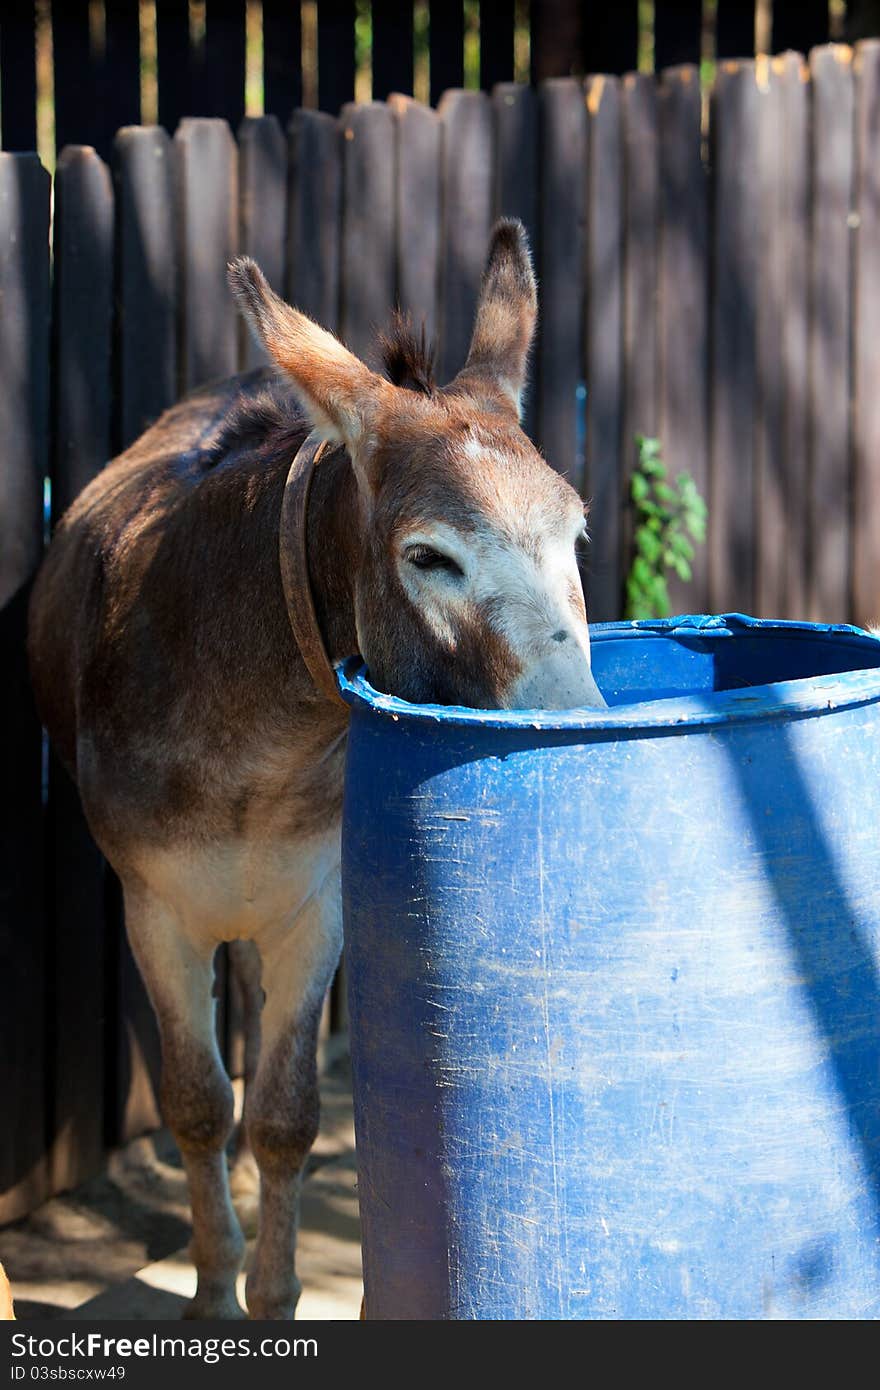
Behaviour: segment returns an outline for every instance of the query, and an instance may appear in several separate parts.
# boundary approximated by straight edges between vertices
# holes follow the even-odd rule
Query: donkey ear
[[[258,342],[264,346],[273,360],[292,380],[312,425],[324,438],[345,443],[357,467],[357,454],[385,392],[393,389],[327,331],[279,298],[271,289],[257,264],[244,256],[229,264],[228,283]]]
[[[488,387],[519,415],[528,355],[537,317],[537,290],[525,228],[517,219],[502,219],[495,224],[481,286],[470,347],[466,363],[453,384],[453,389],[471,393]]]

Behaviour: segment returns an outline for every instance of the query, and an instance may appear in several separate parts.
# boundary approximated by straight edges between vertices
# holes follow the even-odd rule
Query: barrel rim
[[[361,656],[355,656],[337,664],[337,677],[342,698],[351,706],[396,721],[514,730],[546,730],[623,733],[641,730],[676,732],[693,728],[824,715],[839,710],[880,701],[880,667],[772,683],[760,686],[651,700],[602,710],[485,710],[459,706],[411,703],[372,688]],[[863,629],[847,624],[826,624],[760,619],[737,613],[718,615],[681,615],[671,618],[594,624],[590,629],[593,643],[638,633],[666,638],[684,633],[721,639],[748,635],[769,638],[779,633],[813,639],[826,636],[877,650],[878,638]]]

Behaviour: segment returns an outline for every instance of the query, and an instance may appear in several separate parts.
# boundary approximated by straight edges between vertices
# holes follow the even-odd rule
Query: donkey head
[[[555,708],[604,705],[591,674],[589,637],[575,548],[585,529],[584,507],[576,491],[545,463],[519,426],[519,404],[536,316],[536,288],[524,229],[517,222],[501,221],[494,229],[466,364],[450,385],[438,390],[426,370],[399,370],[396,383],[373,372],[329,333],[274,296],[253,261],[239,260],[230,269],[230,283],[253,328],[276,363],[292,380],[313,426],[326,438],[343,442],[358,482],[360,557],[351,581],[359,646],[376,687],[411,701],[467,704],[474,707]]]

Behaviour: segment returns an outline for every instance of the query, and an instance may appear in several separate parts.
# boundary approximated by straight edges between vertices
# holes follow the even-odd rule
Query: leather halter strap
[[[279,553],[282,582],[290,624],[298,647],[311,678],[320,693],[337,704],[344,705],[338,690],[335,673],[327,652],[317,619],[308,566],[307,533],[308,502],[315,468],[321,458],[331,451],[330,445],[311,431],[300,447],[291,463],[283,494],[279,532]]]

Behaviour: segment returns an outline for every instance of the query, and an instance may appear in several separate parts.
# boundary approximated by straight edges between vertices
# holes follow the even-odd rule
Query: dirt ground
[[[178,1153],[167,1131],[140,1139],[111,1156],[105,1172],[71,1192],[52,1199],[25,1219],[0,1231],[0,1261],[7,1267],[18,1319],[157,1319],[178,1317],[195,1288],[195,1272],[188,1258],[189,1216],[184,1175]],[[320,1134],[310,1158],[303,1190],[297,1268],[304,1289],[297,1316],[304,1319],[357,1319],[362,1289],[353,1123],[347,1057],[338,1058],[322,1081],[322,1118]],[[256,1220],[254,1197],[235,1201],[250,1248]]]

